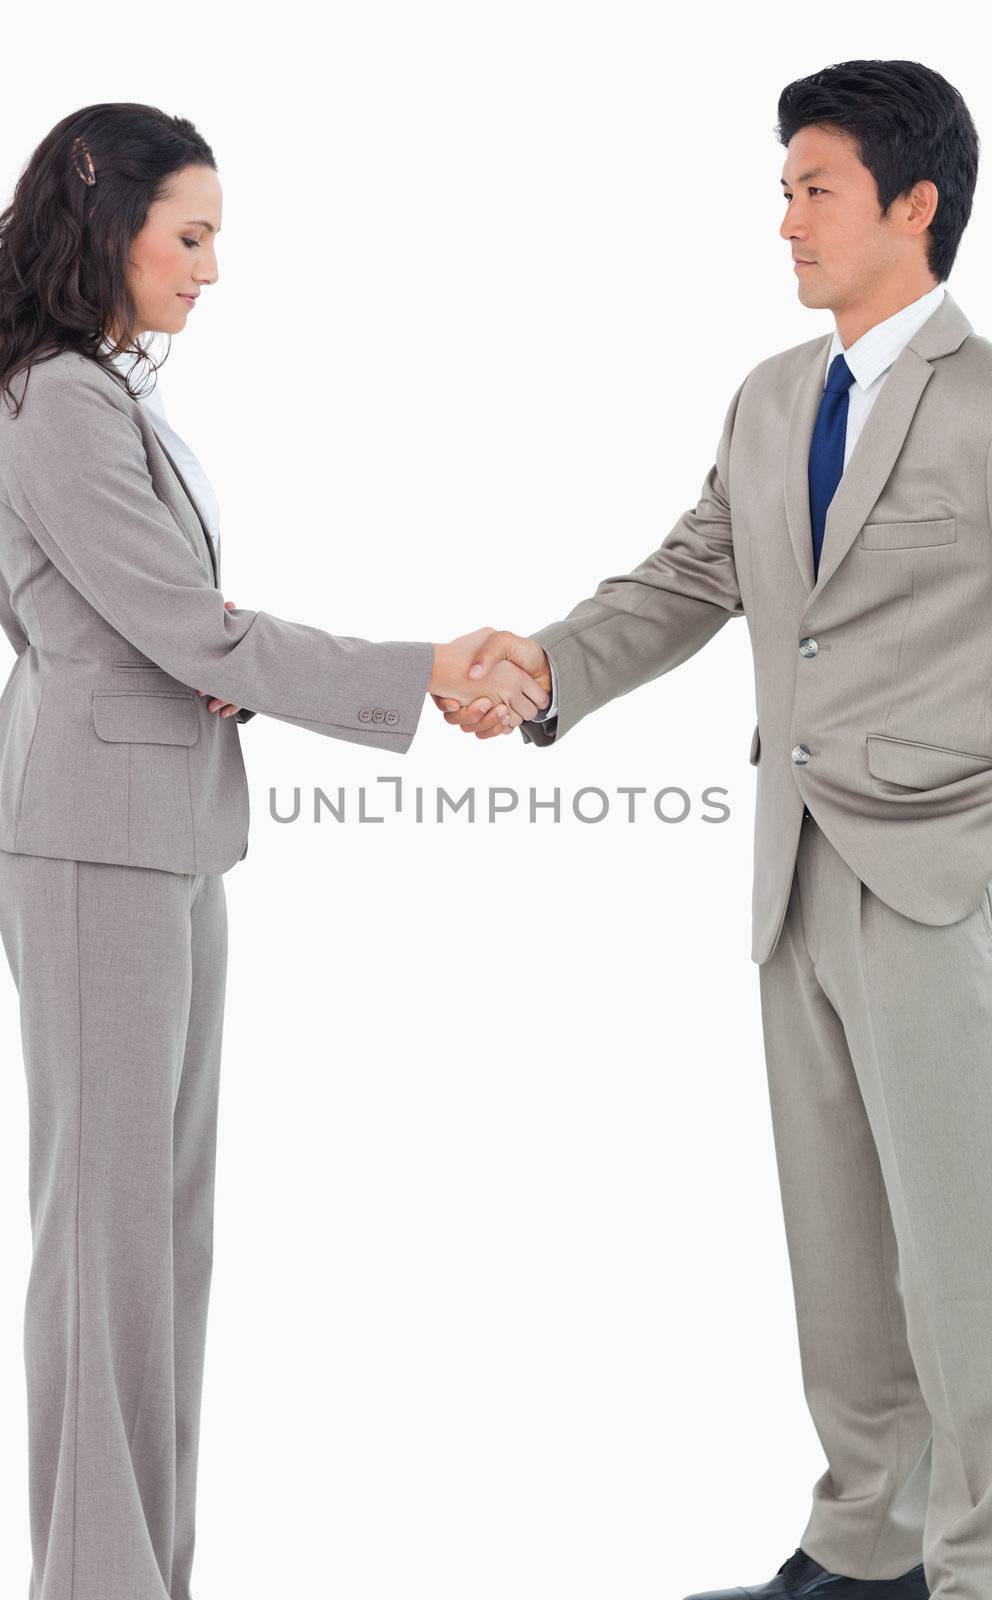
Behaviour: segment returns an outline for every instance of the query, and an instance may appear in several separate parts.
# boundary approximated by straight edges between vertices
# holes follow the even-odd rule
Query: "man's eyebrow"
[[[804,183],[811,179],[819,176],[830,175],[830,169],[821,166],[808,170],[799,177],[797,181],[800,184]],[[786,187],[792,187],[783,176],[779,182]]]
[[[212,224],[208,221],[204,219],[191,219],[182,224],[184,226],[201,226],[206,228],[212,233],[221,231],[219,229],[215,230]]]

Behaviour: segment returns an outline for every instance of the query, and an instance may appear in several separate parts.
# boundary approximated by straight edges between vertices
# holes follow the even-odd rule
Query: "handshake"
[[[533,640],[504,631],[483,628],[443,645],[435,645],[434,667],[428,687],[437,707],[445,713],[445,720],[482,739],[509,732],[550,705],[552,684],[550,664],[542,647]]]
[[[445,644],[434,644],[434,665],[427,689],[447,721],[482,739],[513,731],[521,722],[550,706],[552,685],[550,665],[543,648],[534,641],[505,631],[483,628]],[[227,717],[236,714],[240,707],[198,689],[197,694],[208,697],[208,711]],[[225,609],[235,609],[234,601],[224,601]]]

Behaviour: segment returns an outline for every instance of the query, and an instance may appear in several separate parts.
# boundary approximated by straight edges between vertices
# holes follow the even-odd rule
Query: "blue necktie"
[[[808,469],[814,573],[818,575],[827,511],[843,472],[850,386],[855,377],[847,365],[844,354],[840,352],[831,364],[812,433]]]

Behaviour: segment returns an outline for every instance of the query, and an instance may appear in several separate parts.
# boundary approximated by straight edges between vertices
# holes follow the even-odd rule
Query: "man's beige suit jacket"
[[[766,359],[749,373],[732,398],[716,457],[696,507],[682,515],[658,549],[631,572],[606,579],[564,618],[535,634],[554,662],[558,680],[558,716],[520,729],[528,742],[549,746],[604,703],[680,665],[735,615],[747,618],[754,666],[757,716],[749,756],[757,768],[751,956],[760,965],[775,949],[790,893],[804,804],[854,872],[888,905],[921,923],[948,924],[976,909],[992,873],[992,352],[948,292],[897,358],[864,424],[829,509],[818,575],[814,583],[807,460],[832,337],[824,335]]]

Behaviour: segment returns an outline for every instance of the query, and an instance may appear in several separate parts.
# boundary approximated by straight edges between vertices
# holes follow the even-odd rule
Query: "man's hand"
[[[477,652],[469,673],[470,679],[480,680],[501,662],[509,662],[528,674],[545,691],[546,697],[538,708],[544,710],[550,703],[551,679],[550,664],[542,647],[533,640],[507,631],[487,632],[488,636]],[[433,692],[432,696],[448,722],[479,738],[486,738],[512,732],[529,713],[522,714],[515,708],[493,703],[495,698],[486,694],[466,704],[456,698]]]
[[[428,688],[437,705],[451,706],[456,715],[459,708],[484,700],[485,708],[497,724],[496,731],[504,731],[500,714],[514,726],[550,705],[551,676],[544,652],[530,641],[518,641],[528,649],[522,652],[536,670],[533,675],[504,643],[517,637],[484,628],[454,640],[448,645],[435,645],[435,662]]]
[[[240,708],[236,705],[228,702],[224,702],[221,698],[214,697],[209,700],[207,709],[211,712],[216,712],[219,708],[221,717],[225,717],[236,714]],[[234,602],[224,601],[224,609],[236,609]],[[202,690],[196,692],[203,697],[209,692]]]

